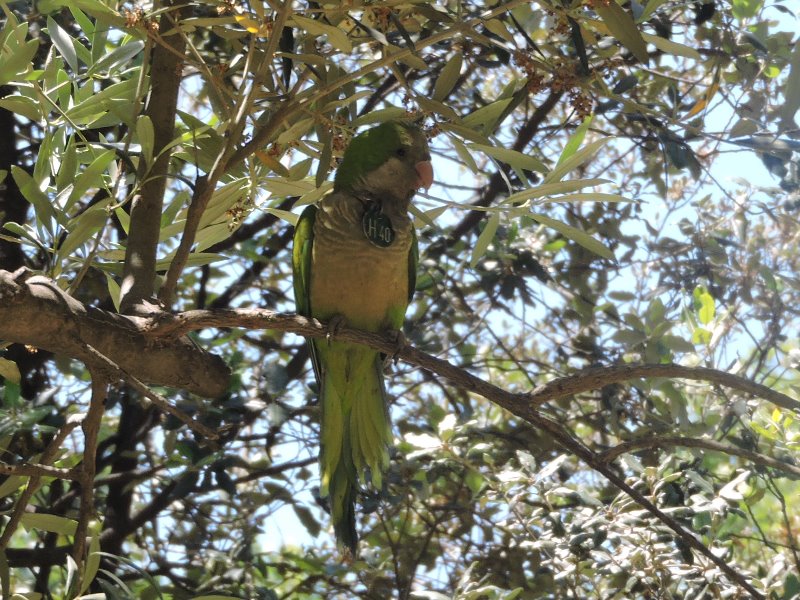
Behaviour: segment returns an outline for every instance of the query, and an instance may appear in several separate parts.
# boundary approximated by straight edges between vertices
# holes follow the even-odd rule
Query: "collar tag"
[[[367,207],[362,218],[362,227],[365,237],[374,245],[381,248],[389,247],[394,241],[395,235],[390,218],[381,212],[381,208],[379,203],[371,203]]]

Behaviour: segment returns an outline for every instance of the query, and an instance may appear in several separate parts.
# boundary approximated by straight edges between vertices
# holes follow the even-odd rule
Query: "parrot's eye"
[[[403,147],[397,148],[396,155],[401,158],[406,156],[406,149]]]

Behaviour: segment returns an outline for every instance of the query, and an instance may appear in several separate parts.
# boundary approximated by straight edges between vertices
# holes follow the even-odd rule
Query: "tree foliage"
[[[786,0],[651,0],[303,2],[213,0],[144,2],[38,0],[0,2],[0,339],[0,431],[3,513],[0,553],[2,596],[67,598],[102,592],[109,598],[661,598],[800,597],[798,328],[798,146],[795,116],[800,105],[800,48],[794,4]],[[335,547],[317,490],[318,413],[303,335],[325,335],[324,326],[291,316],[290,242],[296,211],[330,189],[329,176],[355,130],[389,119],[418,119],[430,134],[437,184],[413,203],[423,263],[405,329],[407,341],[389,375],[396,446],[385,487],[360,497],[361,556],[347,564]],[[341,334],[385,350],[388,341],[345,329]]]

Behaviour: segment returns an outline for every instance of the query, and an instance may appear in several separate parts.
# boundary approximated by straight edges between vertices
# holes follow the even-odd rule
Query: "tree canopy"
[[[143,2],[37,0],[0,2],[0,473],[0,587],[7,598],[246,598],[273,599],[800,598],[800,433],[799,252],[800,47],[797,7],[790,0],[499,0],[388,1],[170,0]],[[318,406],[304,336],[326,336],[326,324],[293,315],[290,242],[299,210],[325,195],[342,152],[357,131],[392,118],[418,122],[430,138],[437,183],[412,202],[422,261],[399,352],[390,338],[344,327],[332,335],[396,354],[388,375],[395,443],[385,485],[359,497],[360,556],[343,561],[318,492]]]

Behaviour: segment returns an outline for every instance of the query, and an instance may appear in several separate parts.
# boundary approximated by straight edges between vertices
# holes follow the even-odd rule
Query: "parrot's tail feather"
[[[392,439],[382,371],[382,362],[378,353],[366,348],[334,342],[316,347],[323,358],[320,389],[321,427],[320,464],[321,476],[320,495],[328,498],[337,543],[356,555],[355,503],[360,484],[371,483],[377,490],[383,486],[383,474],[389,463],[389,449]]]

